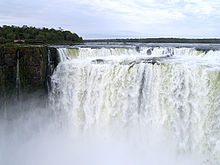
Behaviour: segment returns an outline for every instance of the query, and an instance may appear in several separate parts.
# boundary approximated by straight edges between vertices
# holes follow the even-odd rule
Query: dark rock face
[[[41,93],[41,95],[47,94],[48,82],[51,74],[58,64],[57,50],[55,48],[41,47],[29,47],[7,48],[0,48],[0,111],[4,105],[2,104],[7,104],[8,100],[13,101],[17,99],[15,94],[19,92],[19,96],[23,97],[24,96],[28,96],[34,93]],[[19,76],[19,88],[17,87],[18,85],[16,78]],[[17,73],[18,69],[16,68],[19,66],[19,74]],[[50,56],[48,59],[48,51]],[[18,61],[20,63],[17,67]]]
[[[25,48],[21,48],[19,52],[19,70],[20,76],[21,88],[23,91],[24,92],[30,92],[34,91],[38,89],[43,89],[44,87],[44,83],[46,78],[47,58],[47,49],[45,48],[33,48],[29,49]]]
[[[16,66],[17,62],[16,55],[16,50],[15,48],[5,49],[1,49],[0,47],[0,97],[5,97],[7,100],[7,98],[12,96],[15,91],[16,81]]]

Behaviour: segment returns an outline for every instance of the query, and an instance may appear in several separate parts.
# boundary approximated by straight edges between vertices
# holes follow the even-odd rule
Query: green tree
[[[16,38],[16,34],[12,33],[14,32],[9,32],[11,33],[8,33],[6,39],[11,40],[15,40]]]
[[[19,39],[24,39],[28,42],[33,43],[37,41],[42,41],[45,43],[54,43],[52,44],[59,43],[70,43],[81,42],[83,41],[81,37],[79,37],[76,33],[72,33],[69,31],[65,31],[61,28],[58,29],[60,30],[50,29],[43,27],[42,29],[33,27],[29,27],[26,25],[21,26],[23,27],[13,26],[14,25],[10,26],[4,25],[0,28],[1,43],[4,42],[12,42],[12,40]]]

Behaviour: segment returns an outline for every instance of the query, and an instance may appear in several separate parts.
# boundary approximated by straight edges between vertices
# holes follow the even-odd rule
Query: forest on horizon
[[[83,40],[83,38],[79,36],[75,33],[73,33],[67,30],[62,30],[64,29],[60,28],[57,30],[53,28],[49,28],[51,29],[45,27],[41,28],[32,27],[32,26],[28,27],[27,25],[23,25],[22,27],[11,25],[13,26],[2,25],[4,26],[0,26],[0,44],[16,43],[33,44],[70,44],[68,45],[75,44],[85,42],[129,42],[150,43],[213,43],[220,44],[220,39],[216,38],[204,39],[200,39],[178,38],[137,38],[115,39],[99,39]]]
[[[75,33],[69,32],[71,31],[64,30],[61,28],[58,30],[52,28],[50,29],[45,27],[41,28],[31,27],[33,26],[28,27],[27,25],[23,25],[22,27],[11,25],[13,26],[2,25],[4,26],[0,26],[0,44],[11,43],[17,42],[31,44],[39,43],[42,44],[68,44],[79,43],[83,41],[82,37],[80,37]]]

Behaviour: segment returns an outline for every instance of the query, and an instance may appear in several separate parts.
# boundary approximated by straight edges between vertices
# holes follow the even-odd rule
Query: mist
[[[35,99],[27,102],[18,103],[19,106],[16,107],[12,106],[7,108],[12,110],[13,107],[15,111],[10,111],[11,114],[7,114],[7,118],[1,119],[0,128],[0,164],[9,165],[58,165],[62,164],[69,165],[77,164],[84,165],[112,165],[110,164],[120,165],[124,164],[129,165],[139,164],[164,165],[199,165],[202,159],[197,155],[190,155],[186,153],[178,153],[177,144],[169,132],[164,130],[144,128],[139,125],[134,125],[131,127],[126,127],[84,128],[74,129],[71,122],[64,118],[65,114],[59,113],[60,114],[54,113],[53,108],[49,104],[45,107],[38,107],[39,99]],[[30,108],[28,112],[26,108]]]

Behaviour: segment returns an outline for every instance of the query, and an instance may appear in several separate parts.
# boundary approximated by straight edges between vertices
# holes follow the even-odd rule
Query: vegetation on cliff
[[[44,44],[69,44],[78,43],[83,41],[82,37],[79,37],[76,33],[72,33],[69,31],[62,30],[61,27],[59,30],[44,28],[46,27],[42,28],[29,27],[25,25],[21,27],[15,26],[9,26],[5,25],[1,27],[0,28],[0,44],[18,42],[22,43],[23,42],[29,44],[33,44],[37,43]]]

